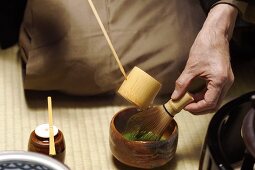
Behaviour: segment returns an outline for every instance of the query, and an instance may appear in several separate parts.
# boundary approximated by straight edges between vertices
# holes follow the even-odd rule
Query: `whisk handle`
[[[178,100],[174,100],[170,99],[165,105],[164,103],[164,108],[165,108],[167,112],[171,114],[171,116],[173,116],[178,113],[187,105],[193,101],[194,101],[194,98],[187,92]]]

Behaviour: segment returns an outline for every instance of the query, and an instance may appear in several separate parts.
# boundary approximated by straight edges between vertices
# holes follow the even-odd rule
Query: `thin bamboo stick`
[[[88,0],[88,1],[93,12],[95,16],[102,31],[104,35],[111,50],[114,56],[116,61],[117,61],[119,68],[126,80],[127,78],[127,76],[123,67],[116,52],[114,48],[107,32],[103,24],[95,7],[92,1],[93,0]]]
[[[49,142],[50,146],[49,151],[49,155],[56,155],[55,146],[54,138],[53,123],[53,119],[52,106],[52,102],[51,97],[49,97],[47,98],[48,102],[48,110],[49,126],[49,140],[50,138]]]

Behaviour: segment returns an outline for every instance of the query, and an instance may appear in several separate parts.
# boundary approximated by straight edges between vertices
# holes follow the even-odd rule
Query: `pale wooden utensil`
[[[131,140],[140,140],[138,139],[147,140],[159,140],[165,130],[165,129],[169,124],[175,115],[181,111],[184,107],[194,100],[192,96],[188,93],[185,93],[183,97],[178,100],[173,101],[171,98],[167,103],[159,106],[154,106],[140,112],[134,115],[129,119],[125,130],[125,134],[129,134]]]
[[[115,50],[105,28],[103,24],[95,7],[92,1],[93,0],[88,0],[88,1],[93,12],[95,16],[102,31],[104,35],[111,50],[114,56],[116,61],[117,61],[119,68],[125,78],[125,80],[127,76],[123,67],[120,61],[116,51]]]
[[[123,67],[115,50],[104,26],[94,5],[92,1],[93,0],[88,0],[88,1],[93,12],[103,33],[112,52],[118,64],[120,70],[125,78],[125,79],[118,91],[118,95],[119,94],[127,100],[132,103],[141,108],[146,108],[151,104],[152,104],[155,97],[159,91],[161,87],[161,84],[156,80],[148,74],[137,67],[134,67],[131,71],[128,76],[127,76]]]
[[[123,97],[140,108],[142,109],[146,109],[148,107],[152,104],[154,99],[159,91],[161,87],[161,85],[159,82],[139,68],[138,67],[134,67],[128,75],[127,79],[125,80],[124,81],[120,87],[117,92]]]
[[[52,106],[52,102],[51,97],[49,97],[47,98],[48,104],[48,111],[49,127],[49,146],[50,144],[49,149],[49,155],[56,155],[55,144],[54,138],[53,123],[53,119]]]

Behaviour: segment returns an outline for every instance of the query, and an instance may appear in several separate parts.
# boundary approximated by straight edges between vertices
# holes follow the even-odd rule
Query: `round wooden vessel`
[[[34,130],[30,135],[28,146],[28,151],[35,152],[47,155],[49,155],[49,137],[45,136],[41,134],[36,133],[36,130]],[[65,142],[63,134],[58,128],[57,130],[57,134],[55,131],[54,136],[55,134],[54,139],[55,145],[56,155],[52,156],[54,158],[64,163],[66,151],[65,146]]]
[[[176,121],[172,120],[170,124],[166,129],[163,135],[164,140],[156,141],[131,141],[124,138],[122,133],[123,133],[127,122],[130,117],[131,116],[137,113],[137,109],[132,107],[128,108],[122,110],[115,114],[115,115],[111,121],[110,126],[110,130],[109,135],[110,133],[109,142],[111,151],[114,157],[121,162],[126,165],[139,168],[149,169],[163,166],[171,160],[175,156],[178,140],[178,127]]]

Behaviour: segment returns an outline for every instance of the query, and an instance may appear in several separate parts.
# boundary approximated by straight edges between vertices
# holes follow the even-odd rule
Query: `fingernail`
[[[175,89],[174,92],[172,94],[171,98],[173,99],[177,98],[178,94],[178,93]]]

